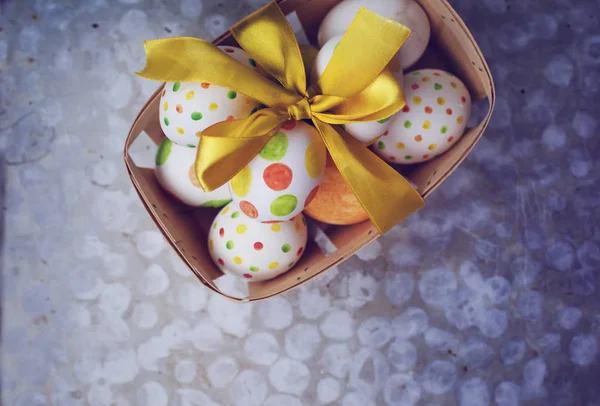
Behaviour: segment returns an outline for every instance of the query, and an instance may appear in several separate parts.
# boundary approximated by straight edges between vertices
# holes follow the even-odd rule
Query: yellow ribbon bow
[[[202,131],[195,166],[198,179],[204,190],[214,190],[230,180],[254,158],[287,120],[311,119],[338,169],[358,199],[378,231],[383,233],[423,206],[423,199],[402,176],[358,141],[344,132],[340,134],[330,125],[385,120],[403,108],[405,103],[402,89],[390,72],[384,68],[410,35],[410,30],[401,24],[385,19],[364,8],[360,10],[336,49],[326,69],[316,83],[307,88],[306,72],[300,49],[289,23],[276,3],[272,2],[233,26],[231,32],[238,43],[262,68],[280,83],[269,80],[219,50],[215,45],[199,39],[184,37],[154,40],[145,42],[147,58],[145,67],[138,75],[148,79],[166,82],[206,82],[228,88],[258,101],[269,108],[260,110],[245,119],[220,122]]]

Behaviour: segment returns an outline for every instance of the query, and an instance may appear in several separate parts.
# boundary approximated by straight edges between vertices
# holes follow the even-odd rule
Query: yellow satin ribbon
[[[200,139],[195,166],[199,182],[206,191],[214,190],[230,180],[252,160],[287,120],[312,120],[332,158],[343,177],[353,191],[379,232],[383,233],[423,206],[423,199],[402,176],[358,141],[344,132],[339,133],[330,125],[385,120],[404,107],[405,102],[402,89],[386,66],[410,35],[410,30],[401,24],[385,19],[366,9],[361,9],[340,42],[326,69],[317,82],[307,87],[306,70],[298,43],[286,18],[276,3],[271,3],[231,27],[231,32],[238,43],[276,82],[264,77],[220,51],[215,45],[199,39],[184,37],[154,40],[145,42],[147,58],[145,67],[138,75],[147,79],[169,82],[206,82],[225,87],[250,97],[269,107],[258,111],[246,119],[220,122],[204,130]]]

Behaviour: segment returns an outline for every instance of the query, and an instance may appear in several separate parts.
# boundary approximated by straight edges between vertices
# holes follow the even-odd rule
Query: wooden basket
[[[237,301],[254,301],[277,295],[301,284],[347,259],[358,250],[379,236],[374,226],[368,221],[350,226],[332,226],[326,229],[326,234],[338,250],[326,256],[315,243],[310,241],[302,258],[292,269],[270,281],[249,283],[249,296],[244,299],[234,298],[220,291],[214,281],[224,274],[212,263],[207,246],[207,237],[210,225],[217,211],[212,209],[195,209],[183,205],[164,192],[157,182],[153,169],[137,167],[129,154],[129,148],[139,135],[144,132],[158,145],[165,137],[159,123],[159,106],[161,86],[143,107],[134,122],[126,139],[124,157],[129,176],[144,206],[164,237],[201,282],[218,293]],[[486,62],[470,31],[446,0],[417,0],[428,15],[431,25],[431,41],[425,54],[412,69],[435,68],[443,69],[456,75],[467,85],[474,100],[487,98],[489,103],[488,113],[476,127],[468,128],[459,141],[447,152],[430,161],[404,168],[403,175],[415,185],[425,199],[455,170],[471,151],[489,123],[495,102],[495,92],[493,80]],[[279,0],[279,4],[286,15],[295,11],[311,42],[315,45],[319,25],[329,10],[342,0]],[[220,45],[236,45],[230,33],[225,33],[213,42]]]

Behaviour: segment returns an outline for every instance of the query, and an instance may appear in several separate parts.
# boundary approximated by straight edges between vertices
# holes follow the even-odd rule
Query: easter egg
[[[326,160],[326,149],[316,129],[304,121],[291,121],[287,122],[267,143],[253,160],[235,175],[229,182],[232,197],[234,201],[247,216],[261,222],[273,222],[290,220],[302,211],[314,197],[321,182]]]
[[[383,134],[389,128],[389,119],[384,119],[384,120],[369,122],[345,124],[342,128],[356,139],[365,144],[368,144]],[[342,38],[342,36],[336,36],[327,42],[320,50],[315,59],[313,70],[315,75],[320,76],[323,74],[332,57],[334,52]],[[397,79],[402,77],[402,72],[400,69]]]
[[[244,214],[234,202],[223,208],[213,221],[209,234],[208,244],[211,257],[222,272],[246,279],[250,282],[257,282],[274,278],[292,268],[300,258],[306,248],[307,238],[307,228],[305,219],[302,214],[298,214],[292,220],[272,224],[260,223]]]
[[[328,159],[325,170],[322,182],[315,197],[309,205],[305,208],[304,213],[313,218],[324,223],[339,225],[349,225],[358,223],[366,220],[369,218],[358,200],[331,159]]]
[[[196,147],[202,131],[207,128],[221,121],[246,118],[259,107],[260,103],[233,90],[207,83],[189,82],[167,82],[161,95],[159,110],[160,125],[165,135],[175,143],[184,146]],[[220,46],[221,50],[240,62],[257,69],[256,64],[242,49],[228,46]]]
[[[393,116],[391,125],[387,133],[371,147],[379,156],[391,163],[412,164],[427,161],[445,152],[453,146],[463,134],[471,113],[471,97],[464,83],[455,76],[445,71],[430,69],[425,69],[406,74],[404,84],[406,104],[402,111]]]
[[[189,147],[183,147],[173,143],[170,139],[166,138],[160,145],[157,151],[155,159],[155,171],[157,179],[162,188],[183,203],[191,206],[212,207],[221,207],[231,201],[231,196],[226,184],[213,191],[209,192],[205,192],[198,181],[196,175],[194,168],[194,164],[196,156],[196,149]]]
[[[427,15],[418,3],[413,0],[343,0],[330,10],[319,27],[318,38],[319,45],[322,46],[333,37],[341,35],[347,30],[360,8],[364,7],[378,14],[383,17],[400,23],[411,29],[412,33],[410,37],[402,47],[388,66],[393,72],[397,72],[414,64],[422,56],[426,49],[430,38],[430,25]]]

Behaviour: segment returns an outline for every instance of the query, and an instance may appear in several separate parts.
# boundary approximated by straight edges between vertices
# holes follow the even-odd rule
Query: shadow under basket
[[[212,263],[207,246],[208,231],[217,210],[191,208],[183,205],[164,192],[156,181],[153,169],[136,166],[129,153],[129,148],[140,134],[145,133],[157,144],[165,138],[159,123],[159,106],[161,86],[144,106],[133,124],[126,140],[124,155],[126,166],[133,185],[150,216],[169,243],[200,281],[213,290],[235,301],[254,301],[280,294],[301,284],[347,259],[358,250],[378,237],[378,232],[369,221],[350,226],[331,226],[324,231],[338,250],[326,256],[315,243],[310,241],[303,256],[296,266],[273,280],[249,283],[249,296],[243,299],[235,298],[220,291],[214,281],[224,274]],[[495,104],[495,89],[488,66],[477,44],[465,24],[446,0],[417,0],[428,15],[431,25],[431,41],[425,54],[412,69],[439,68],[453,73],[467,85],[474,101],[487,98],[489,109],[482,121],[476,126],[468,129],[455,146],[445,153],[427,162],[402,168],[403,175],[413,183],[425,199],[459,166],[473,148],[488,124]],[[342,0],[279,0],[279,4],[285,14],[295,12],[310,41],[315,45],[319,25],[329,10]],[[234,39],[227,33],[213,41],[219,45],[235,45]]]

